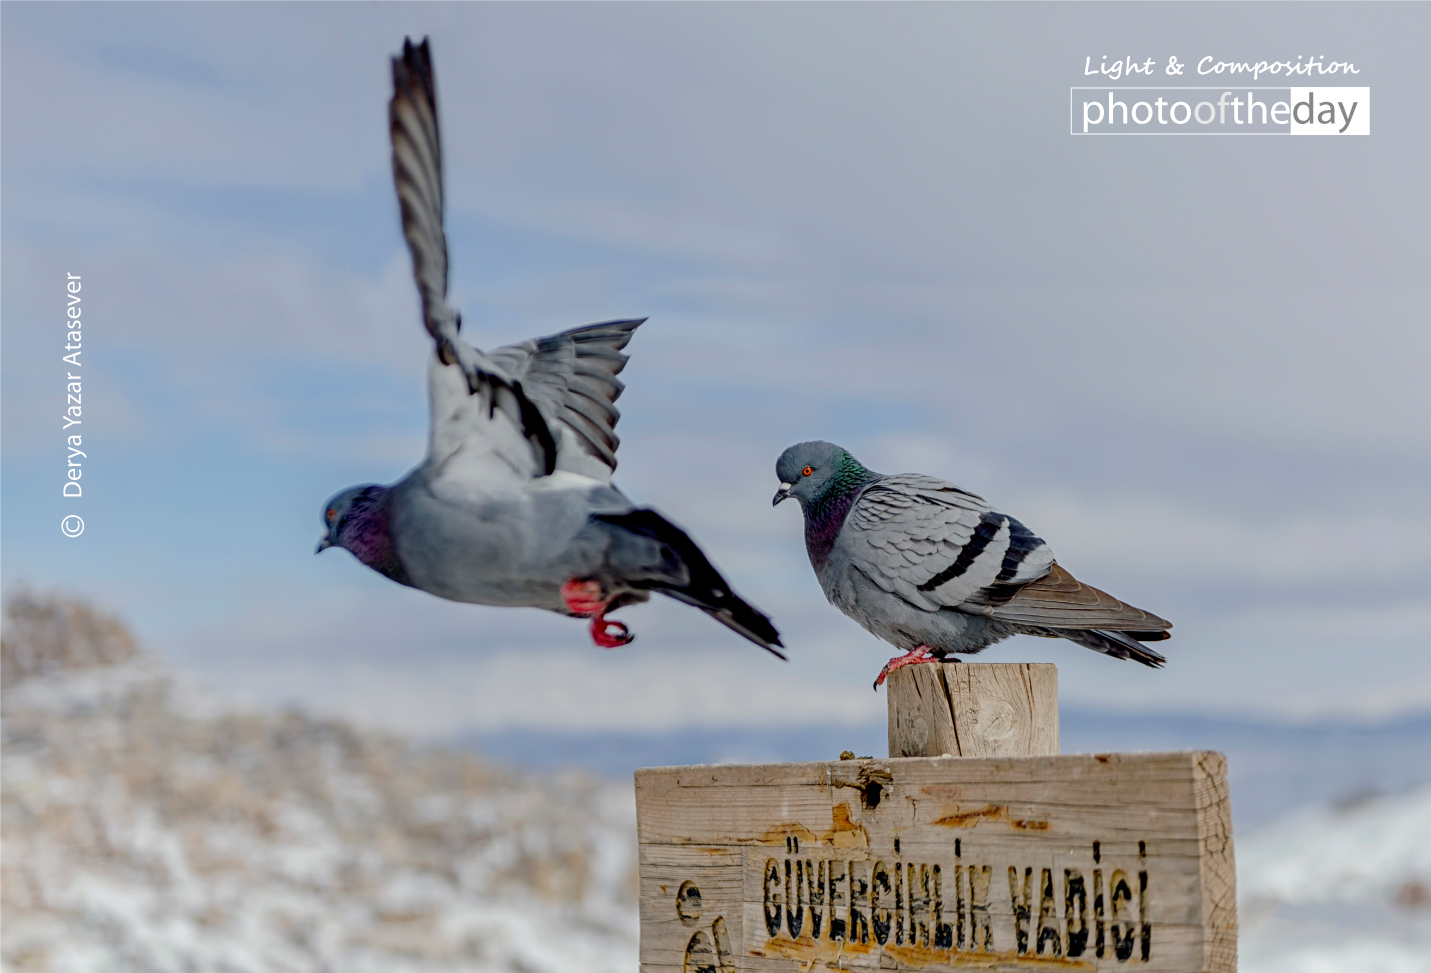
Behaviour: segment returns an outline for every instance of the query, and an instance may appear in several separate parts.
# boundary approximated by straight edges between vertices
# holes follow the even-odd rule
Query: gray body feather
[[[874,635],[905,651],[924,645],[953,654],[972,654],[1019,631],[1017,625],[963,612],[955,608],[928,609],[912,603],[882,587],[871,579],[871,573],[861,568],[844,552],[836,551],[817,573],[821,587],[830,602]]]

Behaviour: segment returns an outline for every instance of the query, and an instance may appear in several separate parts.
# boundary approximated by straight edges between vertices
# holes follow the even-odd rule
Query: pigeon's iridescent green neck
[[[818,569],[823,565],[858,494],[868,484],[879,479],[880,475],[867,469],[848,453],[841,452],[835,471],[821,494],[803,503],[807,549],[812,562]]]

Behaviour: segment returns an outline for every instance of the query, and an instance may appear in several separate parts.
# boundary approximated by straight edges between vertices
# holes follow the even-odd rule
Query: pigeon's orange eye
[[[802,475],[808,476],[812,474],[814,470],[808,466],[802,470]]]
[[[333,508],[329,508],[326,512],[326,519],[330,522],[335,518],[336,514],[336,510]]]

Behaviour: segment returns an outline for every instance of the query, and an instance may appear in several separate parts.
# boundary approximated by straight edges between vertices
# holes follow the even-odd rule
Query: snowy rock
[[[396,738],[296,713],[270,714],[231,709],[176,678],[102,617],[79,605],[34,599],[7,607],[3,712],[3,960],[6,970],[268,973],[272,971],[491,971],[495,973],[629,973],[636,965],[634,809],[630,790],[572,777],[532,779],[490,765],[468,754],[420,747]]]

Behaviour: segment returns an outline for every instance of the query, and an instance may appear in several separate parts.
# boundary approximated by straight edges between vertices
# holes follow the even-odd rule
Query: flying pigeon
[[[1108,655],[1160,668],[1167,659],[1140,643],[1168,639],[1171,623],[1080,582],[1055,562],[1049,546],[1014,517],[995,511],[987,501],[946,481],[919,474],[882,475],[866,469],[847,451],[829,442],[811,441],[786,448],[775,465],[780,484],[772,504],[794,496],[803,510],[807,552],[827,599],[870,632],[908,653],[889,660],[874,684],[877,688],[891,671],[910,664],[938,661],[953,653],[971,654],[1014,634],[1060,637]]]
[[[648,600],[652,590],[693,606],[783,659],[780,637],[768,618],[738,596],[690,537],[654,510],[635,506],[611,483],[619,440],[614,433],[626,345],[641,319],[595,324],[481,353],[459,337],[460,314],[447,303],[447,250],[443,224],[443,187],[435,89],[427,40],[392,59],[394,90],[389,113],[395,183],[424,318],[436,348],[429,370],[431,423],[427,457],[394,486],[362,485],[336,494],[324,507],[325,532],[316,550],[340,546],[389,579],[450,600],[491,605],[534,607],[589,619],[594,643],[609,649],[632,641],[628,627],[605,616],[619,607]]]

